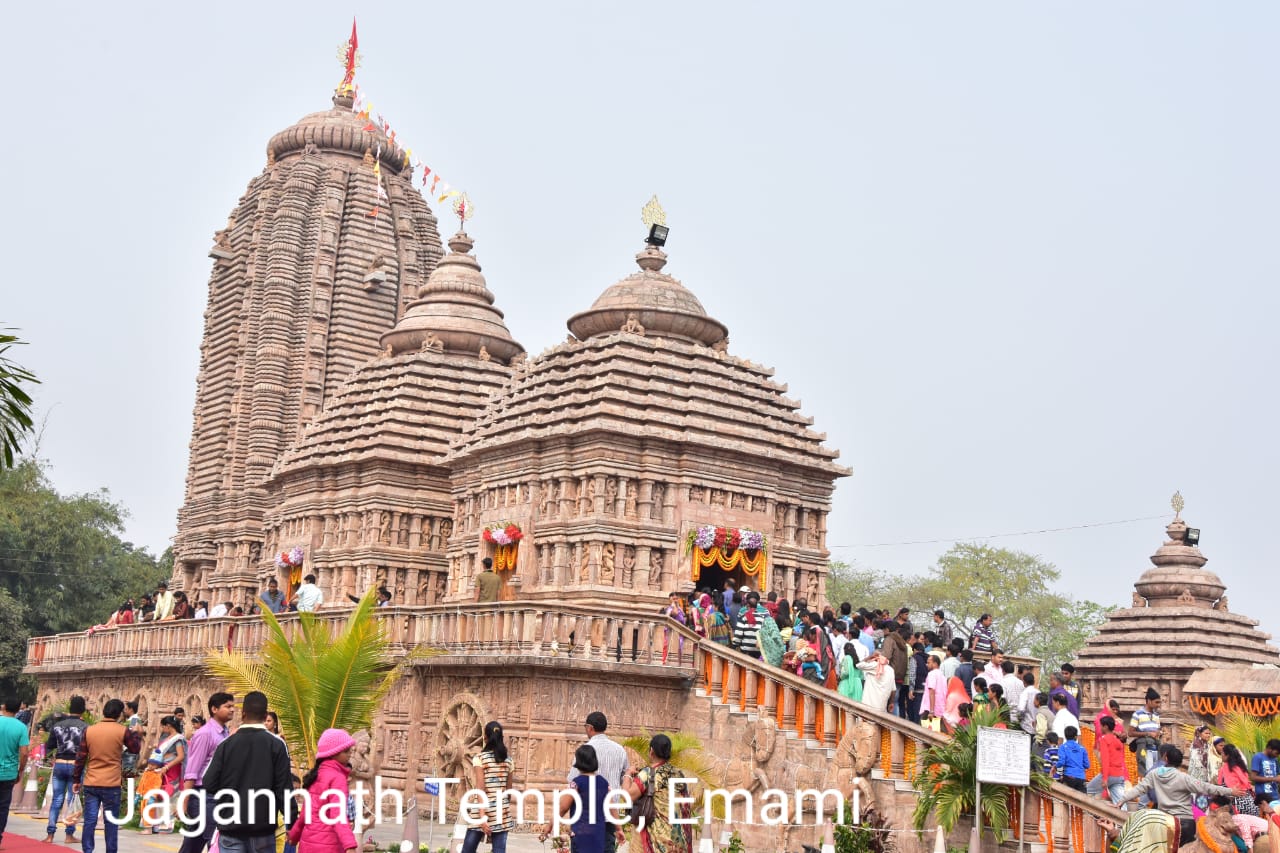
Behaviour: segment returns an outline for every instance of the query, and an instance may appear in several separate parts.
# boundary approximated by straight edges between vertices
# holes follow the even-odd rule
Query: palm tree
[[[930,747],[922,756],[923,770],[912,783],[920,795],[913,813],[913,824],[916,830],[923,830],[932,814],[945,833],[950,833],[960,818],[974,814],[975,805],[977,758],[977,732],[980,727],[991,727],[1002,721],[1000,711],[989,708],[979,708],[974,711],[970,724],[960,727],[947,742]],[[1009,786],[984,783],[982,793],[983,825],[991,829],[1001,841],[1009,827]],[[1031,787],[1037,790],[1049,790],[1053,780],[1036,768],[1033,759]]]
[[[1211,727],[1212,732],[1239,748],[1246,757],[1265,750],[1266,744],[1269,740],[1280,739],[1280,716],[1263,718],[1239,711],[1233,711],[1224,717],[1221,727]],[[1184,724],[1181,731],[1188,741],[1194,734],[1194,726]]]
[[[13,468],[15,455],[23,435],[31,432],[33,425],[31,413],[32,397],[21,387],[21,383],[39,384],[39,380],[28,370],[14,363],[6,354],[11,346],[24,344],[15,335],[0,333],[0,463],[9,468]]]
[[[278,715],[283,736],[295,761],[303,768],[313,766],[318,737],[326,728],[341,728],[353,733],[370,729],[380,704],[407,666],[433,651],[415,650],[393,664],[388,658],[389,640],[375,613],[376,592],[372,589],[364,595],[337,636],[332,636],[328,625],[309,612],[299,613],[295,631],[288,632],[268,608],[261,612],[269,634],[257,657],[221,650],[208,654],[204,668],[210,676],[221,680],[237,696],[255,690],[265,693],[270,708]]]
[[[697,779],[697,788],[703,791],[714,789],[717,785],[715,765],[703,750],[703,746],[696,735],[681,731],[667,734],[673,745],[669,764],[678,769],[684,777]],[[641,758],[642,762],[648,758],[650,741],[653,735],[646,731],[638,735],[622,739],[619,743]],[[713,818],[724,819],[724,798],[718,798],[713,801]],[[698,790],[691,790],[690,794],[698,803],[702,800]]]

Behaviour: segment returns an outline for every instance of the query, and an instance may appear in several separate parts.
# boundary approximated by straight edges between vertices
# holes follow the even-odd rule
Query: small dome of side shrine
[[[265,519],[264,569],[278,551],[302,544],[322,586],[335,595],[383,585],[401,591],[406,604],[438,603],[445,589],[445,543],[454,531],[449,470],[443,464],[451,442],[511,376],[506,361],[524,351],[509,335],[474,257],[469,254],[475,243],[462,233],[449,241],[453,252],[441,260],[397,326],[383,336],[384,352],[356,370],[278,463],[268,484],[272,508]]]
[[[1188,722],[1204,706],[1194,695],[1209,685],[1222,685],[1223,679],[1206,675],[1211,672],[1235,671],[1234,681],[1240,694],[1252,694],[1254,686],[1275,680],[1249,677],[1250,667],[1274,667],[1280,664],[1280,649],[1268,643],[1271,636],[1257,629],[1258,621],[1229,610],[1225,584],[1215,573],[1204,568],[1207,559],[1198,546],[1198,529],[1192,542],[1189,538],[1190,527],[1180,518],[1181,495],[1173,503],[1179,514],[1166,528],[1167,539],[1150,558],[1153,565],[1136,581],[1131,606],[1111,613],[1106,623],[1088,640],[1074,662],[1083,691],[1081,702],[1083,712],[1093,714],[1106,699],[1116,698],[1126,713],[1141,705],[1147,689],[1152,686],[1162,695],[1165,722]]]

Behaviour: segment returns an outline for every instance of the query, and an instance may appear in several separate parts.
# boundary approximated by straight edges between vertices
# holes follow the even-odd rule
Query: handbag
[[[654,780],[650,780],[645,786],[644,791],[632,803],[628,822],[636,826],[638,830],[651,826],[655,818],[655,806],[653,796]]]

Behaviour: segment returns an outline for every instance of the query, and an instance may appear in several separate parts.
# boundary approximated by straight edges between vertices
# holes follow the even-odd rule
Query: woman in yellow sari
[[[634,803],[646,791],[652,791],[654,816],[652,822],[638,831],[642,853],[692,853],[692,824],[673,824],[670,819],[672,815],[671,806],[672,779],[680,777],[683,773],[670,764],[673,743],[667,735],[659,734],[650,739],[649,765],[641,770],[631,769],[624,778],[623,786]],[[690,805],[683,803],[675,816],[685,820],[691,817]],[[677,796],[683,798],[689,797],[685,783],[676,783],[673,788]]]

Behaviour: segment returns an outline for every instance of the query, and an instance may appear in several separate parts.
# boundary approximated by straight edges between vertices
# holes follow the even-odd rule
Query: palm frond
[[[415,649],[395,664],[388,660],[389,643],[374,611],[375,592],[371,590],[347,619],[345,626],[334,637],[327,623],[306,612],[286,628],[270,611],[262,613],[268,635],[256,657],[225,651],[210,652],[204,664],[209,675],[222,680],[238,696],[255,689],[266,694],[270,708],[280,717],[281,733],[298,763],[306,768],[313,764],[317,740],[325,728],[343,728],[353,733],[370,728],[381,703],[408,665],[441,652],[434,649]]]

